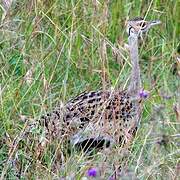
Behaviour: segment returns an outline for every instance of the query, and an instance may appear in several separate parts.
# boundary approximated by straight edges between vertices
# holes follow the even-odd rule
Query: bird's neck
[[[139,64],[138,47],[138,37],[136,36],[129,36],[128,40],[130,53],[131,65],[132,63],[131,77],[130,84],[128,90],[131,95],[137,97],[139,93],[141,86],[140,69]]]

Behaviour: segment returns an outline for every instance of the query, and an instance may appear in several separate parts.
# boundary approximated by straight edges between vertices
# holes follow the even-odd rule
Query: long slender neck
[[[138,47],[138,37],[134,35],[133,36],[129,36],[128,40],[130,53],[131,64],[132,64],[131,78],[128,90],[131,95],[134,96],[138,96],[138,94],[140,90],[141,86],[140,69],[139,64]]]

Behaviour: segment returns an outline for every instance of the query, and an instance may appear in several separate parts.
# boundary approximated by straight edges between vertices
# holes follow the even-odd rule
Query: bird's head
[[[152,26],[157,25],[161,23],[159,20],[150,21],[146,21],[141,17],[136,17],[127,21],[127,30],[128,36],[132,36],[134,35],[139,37],[140,36],[148,31]]]

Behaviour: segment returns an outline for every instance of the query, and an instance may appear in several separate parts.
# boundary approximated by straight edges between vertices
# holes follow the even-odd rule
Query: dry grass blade
[[[177,122],[180,123],[180,105],[179,104],[175,104],[177,105],[174,105],[174,109],[176,116]]]
[[[108,81],[108,76],[106,68],[107,62],[107,53],[106,42],[103,38],[103,40],[101,40],[100,47],[100,56],[102,64],[101,67],[102,72],[101,76],[102,80],[102,84],[103,90],[106,90],[107,89],[107,85],[109,80]]]

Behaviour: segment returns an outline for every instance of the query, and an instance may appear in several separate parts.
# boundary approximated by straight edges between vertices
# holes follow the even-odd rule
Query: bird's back
[[[81,131],[85,131],[89,133],[87,136],[91,137],[95,137],[99,136],[104,137],[108,137],[112,139],[117,142],[128,132],[134,127],[136,114],[135,108],[135,104],[126,91],[112,91],[94,91],[86,93],[87,92],[83,93],[76,97],[68,101],[65,106],[60,108],[58,107],[51,113],[43,117],[44,123],[46,127],[46,131],[50,138],[57,136],[62,135],[60,136],[66,135],[71,137]]]

